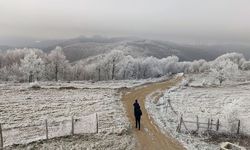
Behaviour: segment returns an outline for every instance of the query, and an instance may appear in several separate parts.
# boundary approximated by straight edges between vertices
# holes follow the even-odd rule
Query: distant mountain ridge
[[[39,48],[47,52],[51,51],[53,49],[57,46],[61,46],[63,49],[67,58],[71,62],[109,52],[114,49],[118,50],[122,50],[125,54],[129,54],[135,57],[140,57],[153,56],[159,58],[175,55],[179,57],[181,61],[191,61],[197,59],[201,59],[210,60],[214,59],[220,55],[229,52],[236,52],[243,53],[248,60],[250,57],[250,46],[246,45],[236,45],[232,44],[224,45],[195,45],[179,44],[171,42],[152,40],[145,39],[134,37],[118,37],[110,38],[99,36],[87,37],[81,36],[73,39],[53,40],[35,41],[28,43],[27,41],[25,45],[14,46],[17,47],[26,47]],[[0,46],[0,49],[4,50],[15,47],[11,46]]]

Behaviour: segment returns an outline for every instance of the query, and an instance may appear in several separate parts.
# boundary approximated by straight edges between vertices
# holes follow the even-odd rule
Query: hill
[[[61,46],[63,49],[67,58],[71,62],[105,53],[115,49],[124,51],[125,54],[129,54],[135,57],[153,56],[159,58],[175,55],[179,57],[181,61],[190,61],[198,59],[212,60],[221,55],[225,53],[232,52],[236,52],[243,53],[248,60],[250,57],[250,45],[234,44],[217,44],[209,45],[179,44],[171,42],[151,40],[133,37],[119,37],[109,38],[100,36],[86,37],[82,36],[75,38],[70,39],[54,40],[48,40],[28,42],[24,44],[5,46],[2,49],[0,46],[0,49],[6,50],[10,47],[30,47],[43,49],[45,52],[49,52],[57,46]]]

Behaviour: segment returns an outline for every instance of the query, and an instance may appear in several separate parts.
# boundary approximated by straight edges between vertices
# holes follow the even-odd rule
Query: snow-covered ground
[[[50,83],[48,82],[40,83],[41,89],[32,89],[29,84],[14,83],[0,84],[0,121],[2,124],[3,129],[4,145],[6,146],[14,144],[27,143],[37,139],[45,138],[45,127],[44,122],[47,118],[49,126],[49,137],[54,137],[57,135],[51,135],[52,126],[61,126],[61,128],[54,129],[63,135],[70,135],[71,127],[70,121],[72,115],[76,119],[82,118],[83,122],[88,120],[90,122],[88,127],[82,128],[80,133],[86,133],[88,134],[78,135],[72,137],[68,137],[53,139],[54,142],[49,141],[45,142],[37,142],[29,144],[25,146],[20,145],[9,148],[12,149],[23,149],[35,147],[41,149],[49,148],[56,149],[64,148],[63,149],[118,149],[134,149],[135,143],[134,138],[130,131],[130,126],[126,116],[125,111],[120,100],[119,87],[131,87],[154,81],[163,80],[162,79],[134,81],[125,81],[121,82],[117,81],[103,82],[94,83],[88,82],[58,83]],[[95,113],[98,113],[99,132],[97,135],[95,132]],[[72,89],[60,89],[60,87],[76,87]]]
[[[218,118],[221,124],[218,132],[235,133],[237,132],[238,119],[241,121],[241,127],[240,132],[244,134],[250,135],[250,92],[250,86],[248,72],[247,72],[232,80],[227,80],[220,86],[218,86],[219,83],[210,76],[202,74],[192,75],[187,75],[183,82],[179,85],[166,91],[163,97],[161,97],[158,102],[154,100],[154,94],[149,95],[146,102],[146,107],[151,115],[163,132],[168,133],[182,142],[186,148],[191,150],[198,149],[206,149],[211,150],[218,149],[218,145],[203,142],[207,137],[202,136],[202,132],[206,130],[207,125],[202,125],[206,128],[199,128],[199,135],[195,137],[190,134],[184,134],[186,131],[182,125],[182,133],[176,132],[176,129],[182,114],[184,121],[196,121],[196,116],[200,117],[198,122],[207,123],[209,118],[213,119],[215,124]],[[197,125],[194,123],[185,123],[189,131],[193,131],[197,129]],[[193,81],[189,83],[185,80]],[[215,130],[215,125],[212,129]],[[190,86],[183,86],[188,85]]]
[[[43,87],[41,88],[53,88],[68,87],[72,87],[86,89],[94,88],[95,89],[100,88],[105,89],[103,88],[112,89],[116,89],[125,87],[129,88],[139,86],[143,84],[157,82],[168,79],[169,77],[168,75],[157,78],[152,78],[136,80],[118,80],[100,81],[74,81],[68,82],[64,81],[54,82],[39,82],[39,85]],[[29,88],[31,84],[27,83],[20,83],[8,82],[0,81],[0,87],[19,88],[17,89],[24,88]]]
[[[220,84],[216,74],[210,72],[208,73],[193,74],[189,74],[186,76],[186,80],[188,80],[188,85],[192,87],[218,87],[219,85]],[[222,86],[221,87],[231,86],[243,84],[246,84],[250,82],[250,71],[245,71],[237,70],[237,71],[233,73],[230,75],[230,73],[227,74],[229,74],[226,78],[225,81],[222,82]]]

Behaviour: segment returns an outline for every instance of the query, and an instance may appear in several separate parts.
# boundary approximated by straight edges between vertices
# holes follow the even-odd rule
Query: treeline
[[[0,80],[5,81],[29,82],[36,81],[56,81],[60,80],[64,81],[79,80],[95,80],[93,81],[107,80],[141,79],[157,77],[181,72],[188,73],[193,73],[214,72],[221,76],[241,70],[250,70],[250,62],[245,60],[244,56],[242,54],[234,53],[230,53],[223,55],[212,61],[208,62],[204,60],[196,60],[192,62],[180,62],[178,56],[170,56],[166,58],[159,59],[154,57],[145,57],[135,58],[132,56],[124,54],[121,50],[114,50],[109,53],[92,57],[71,63],[67,60],[61,47],[57,47],[48,54],[39,49],[27,49],[29,48],[9,50],[5,52],[0,52]]]

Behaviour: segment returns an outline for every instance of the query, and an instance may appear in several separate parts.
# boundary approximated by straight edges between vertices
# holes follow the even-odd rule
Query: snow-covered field
[[[30,84],[26,83],[0,83],[0,121],[3,125],[4,146],[20,143],[25,145],[10,146],[6,149],[30,149],[34,148],[41,149],[134,149],[135,145],[135,139],[131,133],[130,125],[126,117],[125,111],[120,100],[119,88],[128,87],[135,87],[147,83],[159,81],[166,79],[167,77],[157,79],[118,81],[92,82],[73,82],[69,83],[63,82],[39,82],[40,89],[32,89]],[[241,120],[241,128],[240,132],[245,134],[250,135],[250,110],[249,89],[250,91],[249,73],[245,73],[234,80],[227,80],[223,82],[222,86],[218,86],[219,82],[210,75],[198,74],[190,74],[186,76],[182,83],[164,92],[164,96],[159,99],[159,101],[155,101],[155,94],[153,93],[147,97],[146,107],[150,115],[165,134],[169,134],[181,141],[187,149],[194,150],[204,149],[213,150],[218,149],[218,145],[204,142],[203,140],[208,138],[201,133],[207,129],[200,128],[198,136],[185,133],[185,128],[182,128],[181,134],[175,131],[181,115],[183,115],[184,120],[195,121],[197,115],[200,122],[206,123],[208,118],[215,120],[220,119],[220,132],[236,133],[238,120]],[[64,135],[70,135],[71,127],[70,120],[72,116],[77,119],[81,120],[87,124],[79,133],[85,133],[80,135],[70,136]],[[30,143],[33,140],[45,138],[44,132],[44,120],[48,119],[49,131],[55,130],[55,133],[49,135],[50,138],[60,136],[65,136],[47,141],[41,141]],[[95,133],[96,126],[95,113],[98,113],[99,129],[99,134]],[[186,124],[189,131],[196,129],[196,124]]]
[[[86,89],[94,88],[95,89],[99,88],[106,89],[116,89],[125,87],[129,88],[139,86],[146,83],[150,83],[157,82],[168,79],[169,77],[168,75],[157,78],[152,78],[136,80],[118,80],[100,81],[96,81],[98,82],[92,81],[75,81],[67,82],[63,81],[53,82],[52,81],[48,82],[39,82],[39,85],[43,87],[41,88],[48,88],[53,89],[53,88],[57,89],[61,87],[72,87]],[[28,88],[32,85],[31,84],[27,83],[19,83],[4,81],[0,81],[0,87],[6,87],[17,88]]]
[[[199,125],[205,127],[199,129],[199,135],[195,137],[190,134],[178,133],[176,129],[182,114],[184,121],[196,121],[196,116],[200,117],[198,122],[207,123],[209,118],[213,119],[215,124],[218,118],[221,124],[219,131],[220,132],[230,133],[235,134],[237,131],[238,120],[241,120],[241,125],[240,132],[247,135],[250,135],[250,92],[250,86],[248,72],[243,76],[238,76],[235,80],[227,81],[220,86],[211,79],[211,76],[205,76],[200,74],[196,75],[187,75],[185,78],[193,82],[187,84],[190,86],[184,86],[188,83],[184,80],[180,85],[166,91],[163,97],[161,97],[158,102],[154,100],[154,94],[149,95],[146,104],[146,106],[150,114],[155,120],[163,132],[169,133],[181,141],[189,149],[212,149],[210,150],[218,149],[218,145],[203,142],[207,137],[202,136],[202,132],[206,130],[207,125]],[[185,123],[189,131],[193,131],[197,129],[197,125],[194,123]],[[182,132],[186,132],[185,128],[182,125]],[[213,130],[215,130],[216,126],[213,126]],[[212,81],[212,84],[208,84]]]
[[[0,120],[3,128],[4,146],[10,146],[14,144],[26,144],[24,145],[12,146],[11,149],[25,149],[28,147],[33,147],[41,149],[61,149],[59,148],[68,149],[74,148],[81,149],[134,149],[135,144],[135,140],[130,131],[130,126],[126,116],[125,111],[120,100],[120,94],[119,89],[126,87],[135,87],[144,84],[164,80],[169,77],[165,76],[160,78],[152,79],[135,80],[113,81],[89,82],[91,81],[59,82],[54,82],[24,83],[2,82],[0,84]],[[78,120],[75,123],[75,133],[84,133],[84,134],[68,137],[52,139],[55,142],[48,141],[29,143],[45,138],[45,120],[47,119],[48,122],[49,138],[71,135],[71,116]],[[96,135],[96,112],[98,115],[99,133]],[[37,89],[30,88],[33,86],[41,87]]]
[[[130,87],[149,82],[149,80],[144,80],[140,81],[109,82],[91,83],[90,82],[82,83],[78,82],[74,83],[40,83],[41,89],[32,89],[29,84],[14,83],[0,84],[0,121],[2,124],[3,129],[4,145],[6,146],[14,144],[28,143],[36,139],[45,138],[45,129],[44,120],[47,119],[49,126],[49,132],[52,130],[52,126],[63,126],[60,128],[55,129],[61,135],[70,135],[71,127],[70,120],[72,115],[75,119],[83,118],[83,122],[88,120],[90,123],[85,129],[81,129],[82,133],[88,133],[81,135],[77,135],[73,137],[68,137],[53,139],[54,142],[49,141],[45,142],[37,142],[24,146],[20,145],[9,148],[14,149],[23,149],[35,147],[41,149],[61,149],[59,148],[70,149],[74,148],[79,149],[134,149],[135,143],[134,138],[130,132],[130,126],[126,116],[125,111],[120,100],[120,95],[117,88],[124,87]],[[96,128],[95,123],[95,113],[98,113],[99,132],[98,134],[94,133]],[[60,89],[60,87],[70,87],[69,89]],[[49,133],[49,138],[56,136]]]

